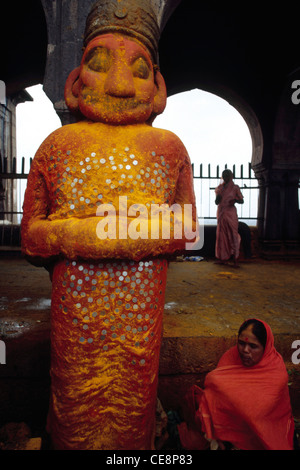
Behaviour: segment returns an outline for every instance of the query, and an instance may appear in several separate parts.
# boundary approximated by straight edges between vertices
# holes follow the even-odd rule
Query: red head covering
[[[216,369],[206,375],[205,389],[199,398],[199,407],[196,413],[196,420],[202,427],[208,438],[231,442],[235,447],[245,450],[293,450],[294,423],[291,410],[288,386],[288,377],[285,365],[281,356],[274,347],[274,339],[271,329],[267,323],[260,320],[267,330],[267,340],[263,356],[259,363],[251,367],[245,367],[240,358],[237,346],[232,347],[221,358]]]

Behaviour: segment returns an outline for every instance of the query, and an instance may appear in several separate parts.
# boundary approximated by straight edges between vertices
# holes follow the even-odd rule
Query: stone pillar
[[[258,231],[263,253],[268,256],[300,257],[300,225],[298,192],[300,173],[300,102],[294,99],[294,89],[300,77],[298,69],[297,70],[288,76],[280,98],[274,124],[274,130],[271,138],[267,139],[263,155],[260,162],[254,162],[253,168],[260,184]]]
[[[281,256],[280,257],[300,256],[300,223],[298,195],[299,173],[296,171],[270,170],[256,172],[260,188],[258,211],[258,232],[262,250],[262,254],[267,257]]]
[[[47,60],[45,76],[43,86],[44,90],[48,97],[52,102],[57,113],[61,120],[63,125],[74,121],[64,101],[64,86],[69,73],[80,64],[82,53],[83,36],[86,18],[92,5],[95,0],[68,0],[67,2],[62,0],[41,0],[45,13],[47,23],[48,39]]]
[[[299,176],[300,176],[299,172],[289,171],[285,176],[286,181],[285,190],[285,199],[284,222],[284,238],[286,242],[286,247],[289,252],[293,252],[300,249],[300,217],[298,196]]]
[[[257,228],[258,236],[260,240],[263,239],[264,235],[264,230],[265,212],[266,190],[266,178],[263,172],[256,171],[255,174],[258,182],[259,190],[258,201],[257,222]]]

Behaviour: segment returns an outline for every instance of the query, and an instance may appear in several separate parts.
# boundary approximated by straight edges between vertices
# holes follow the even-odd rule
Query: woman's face
[[[253,366],[259,363],[264,353],[264,347],[253,333],[252,330],[252,325],[249,325],[246,329],[242,331],[238,338],[238,342],[237,346],[242,362],[244,366],[249,367]]]

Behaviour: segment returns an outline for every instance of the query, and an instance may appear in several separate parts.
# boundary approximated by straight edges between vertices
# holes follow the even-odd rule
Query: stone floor
[[[200,262],[170,262],[165,301],[164,337],[182,336],[187,337],[209,335],[228,337],[236,333],[242,321],[246,318],[255,316],[269,322],[275,334],[300,335],[300,262],[268,261],[257,259],[240,263],[239,269],[228,265],[217,265],[214,260],[204,260]],[[19,256],[6,256],[2,255],[0,259],[0,299],[1,325],[0,334],[5,337],[16,337],[29,330],[49,328],[51,284],[47,270],[33,266]]]
[[[161,353],[159,396],[165,409],[173,409],[178,406],[187,387],[193,383],[202,384],[206,373],[213,368],[224,351],[234,343],[238,329],[243,320],[252,317],[261,318],[269,323],[274,333],[276,347],[283,356],[290,376],[290,388],[292,404],[295,416],[300,417],[300,365],[292,363],[292,342],[300,338],[300,262],[269,261],[256,259],[241,263],[239,268],[227,265],[218,265],[211,259],[199,261],[182,261],[170,262],[165,302],[164,323],[164,336]],[[0,260],[0,339],[6,344],[6,364],[0,364],[0,424],[6,421],[34,421],[34,416],[38,416],[41,424],[45,419],[48,401],[49,379],[49,349],[51,283],[46,270],[32,266],[17,254],[2,254]]]

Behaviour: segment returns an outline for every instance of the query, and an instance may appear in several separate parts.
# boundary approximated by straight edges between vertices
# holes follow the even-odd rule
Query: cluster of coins
[[[141,201],[147,193],[152,199],[146,203],[150,208],[150,203],[170,203],[174,190],[169,178],[170,166],[162,155],[158,156],[154,151],[150,152],[147,166],[142,165],[135,153],[131,153],[128,146],[121,153],[114,147],[110,155],[97,157],[96,152],[91,152],[89,156],[80,159],[72,155],[69,149],[64,156],[59,150],[56,156],[52,154],[49,159],[48,170],[51,183],[51,188],[54,194],[51,213],[61,217],[67,217],[89,215],[95,215],[98,206],[103,203],[113,203],[115,196],[130,195],[134,193],[136,198],[141,193]]]
[[[132,261],[117,261],[92,264],[86,262],[70,261],[64,261],[65,267],[61,284],[61,295],[58,305],[59,315],[63,314],[67,322],[67,328],[75,329],[78,343],[83,345],[97,342],[103,352],[115,347],[115,342],[130,342],[131,349],[136,351],[136,357],[131,359],[132,364],[145,365],[145,358],[141,357],[144,349],[150,342],[155,335],[156,327],[155,323],[160,310],[164,306],[163,283],[162,279],[166,272],[167,264],[164,260],[154,259],[153,260],[136,262]]]

